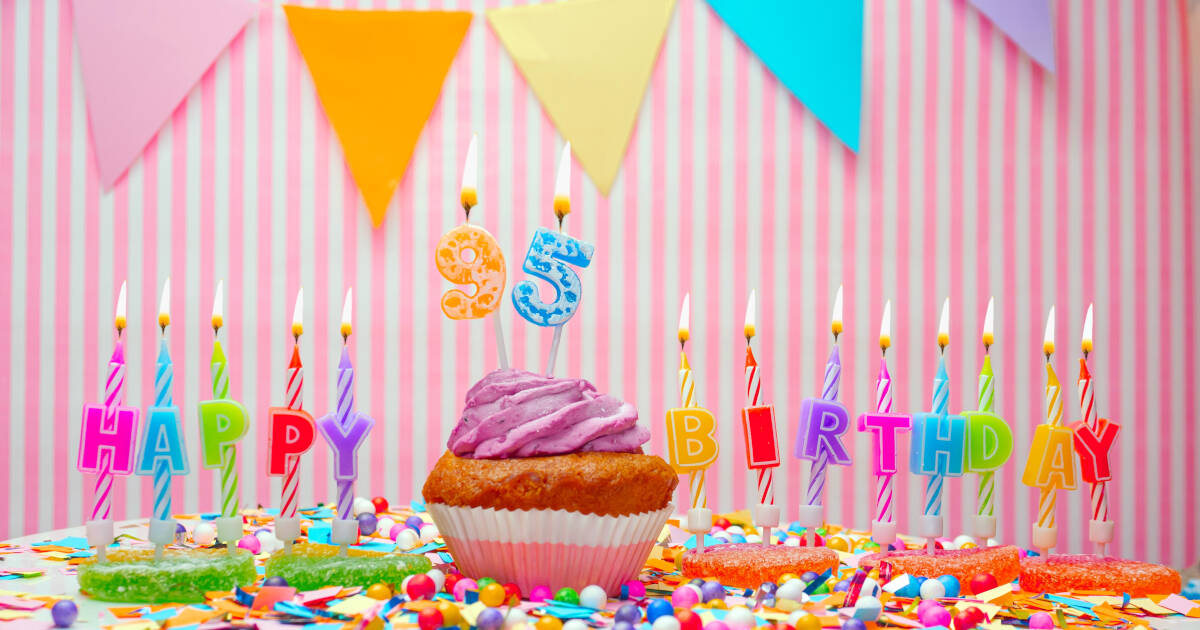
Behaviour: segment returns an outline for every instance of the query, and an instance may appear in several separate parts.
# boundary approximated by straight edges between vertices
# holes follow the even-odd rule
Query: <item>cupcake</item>
[[[451,433],[446,451],[428,477],[422,490],[427,507],[458,566],[465,575],[515,583],[526,593],[536,586],[581,588],[594,583],[615,594],[623,581],[636,578],[673,507],[671,500],[678,476],[660,457],[642,454],[642,445],[650,439],[649,430],[637,424],[637,410],[630,404],[599,392],[586,380],[553,378],[516,369],[492,371],[468,391],[462,416]]]

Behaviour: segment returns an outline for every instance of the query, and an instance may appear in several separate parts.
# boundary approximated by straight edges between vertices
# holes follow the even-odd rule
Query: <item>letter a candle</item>
[[[742,414],[748,468],[757,472],[758,503],[751,509],[755,525],[763,529],[762,540],[764,545],[771,545],[770,531],[779,524],[780,512],[775,503],[773,480],[774,469],[780,465],[777,433],[773,407],[761,404],[761,378],[758,365],[753,353],[751,342],[756,333],[755,314],[755,292],[751,291],[747,307],[743,330],[747,345],[745,363],[746,399]]]

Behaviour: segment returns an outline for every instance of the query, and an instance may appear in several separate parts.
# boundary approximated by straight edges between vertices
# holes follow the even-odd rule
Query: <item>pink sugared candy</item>
[[[1055,620],[1050,614],[1043,612],[1037,612],[1028,617],[1028,625],[1031,630],[1049,630],[1055,627]]]
[[[675,589],[671,596],[671,603],[676,608],[690,609],[698,604],[702,601],[702,595],[697,587],[689,584],[685,584]]]
[[[826,547],[807,548],[778,545],[765,546],[755,543],[735,543],[704,548],[703,553],[691,549],[682,556],[682,573],[689,578],[699,577],[719,581],[722,585],[756,588],[764,582],[775,582],[784,574],[790,573],[799,575],[809,570],[819,574],[828,569],[836,572],[839,565],[839,558],[836,552]]]
[[[929,627],[942,626],[949,627],[951,624],[951,613],[942,605],[938,604],[929,606],[923,611],[919,612],[919,620],[924,626]]]
[[[1178,593],[1181,588],[1181,578],[1178,572],[1168,567],[1149,563],[1094,555],[1054,555],[1047,557],[1029,557],[1021,561],[1020,586],[1023,590],[1034,592],[1060,592],[1078,590],[1097,590],[1128,593],[1132,596]]]
[[[245,535],[238,541],[237,546],[248,551],[252,554],[258,554],[261,550],[261,542],[255,535]]]
[[[981,573],[989,573],[1000,583],[1010,582],[1020,576],[1021,568],[1017,547],[1012,546],[998,546],[982,548],[949,550],[936,550],[932,555],[925,549],[883,552],[863,556],[858,566],[869,570],[885,560],[893,565],[894,572],[929,578],[936,578],[943,575],[952,575],[963,585],[970,585],[973,578]]]

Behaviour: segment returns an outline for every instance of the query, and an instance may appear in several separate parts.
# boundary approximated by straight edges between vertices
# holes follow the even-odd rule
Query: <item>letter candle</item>
[[[681,309],[678,336],[681,348],[680,383],[681,408],[668,410],[666,419],[667,431],[668,462],[678,473],[689,474],[689,488],[691,496],[691,506],[687,515],[687,529],[696,535],[698,552],[704,550],[704,537],[712,526],[712,512],[707,507],[705,488],[706,468],[716,460],[719,449],[715,437],[715,418],[711,412],[698,406],[695,399],[691,368],[686,355],[686,343],[689,338],[689,314],[690,294],[686,294]]]
[[[273,407],[268,410],[268,476],[283,476],[281,487],[281,508],[279,516],[275,520],[275,534],[283,542],[286,552],[290,553],[293,543],[300,534],[300,522],[296,515],[300,456],[311,448],[315,438],[316,429],[314,420],[310,414],[302,409],[304,379],[298,344],[299,338],[303,331],[303,291],[301,287],[297,294],[291,328],[294,344],[287,371],[285,408]]]
[[[123,406],[126,365],[122,335],[127,322],[126,313],[126,285],[123,281],[118,297],[114,320],[117,337],[110,360],[103,405],[88,405],[84,407],[77,467],[82,472],[96,474],[91,519],[85,524],[88,543],[96,548],[97,561],[106,562],[106,547],[114,540],[114,525],[111,519],[111,495],[115,475],[130,475],[134,470],[134,444],[139,417],[139,409]]]
[[[972,536],[976,538],[977,545],[981,547],[986,546],[987,539],[995,535],[996,527],[995,508],[995,470],[983,470],[978,472],[978,487],[976,501],[976,515],[971,520]],[[986,310],[981,338],[985,353],[979,377],[977,410],[988,413],[994,412],[994,375],[990,359],[990,347],[994,342],[994,298],[990,298]],[[973,419],[969,419],[968,434],[972,433],[970,425]],[[971,454],[968,450],[967,459],[971,460]]]
[[[771,545],[771,529],[779,525],[780,511],[776,505],[773,484],[773,471],[780,464],[777,433],[773,406],[760,404],[761,379],[757,362],[753,353],[751,342],[756,333],[755,314],[755,293],[752,289],[748,302],[743,329],[747,344],[745,362],[746,400],[742,415],[746,446],[747,467],[757,473],[758,504],[752,510],[754,524],[763,529],[762,540],[764,545]]]
[[[898,470],[896,457],[897,433],[911,430],[912,421],[910,416],[892,413],[893,399],[891,385],[893,381],[887,368],[886,353],[891,343],[891,311],[890,300],[885,302],[881,323],[879,342],[881,352],[880,369],[876,386],[876,405],[874,414],[864,414],[859,417],[858,431],[870,431],[873,435],[873,466],[876,479],[875,517],[872,522],[872,539],[885,548],[896,540],[896,528],[894,512],[894,477]]]
[[[221,517],[216,519],[219,539],[226,543],[230,555],[235,552],[237,541],[243,534],[242,520],[240,516],[239,475],[237,464],[237,443],[248,431],[248,414],[241,404],[229,398],[229,384],[228,363],[219,340],[219,332],[223,325],[223,281],[217,285],[211,321],[214,334],[213,350],[210,365],[213,399],[199,404],[203,467],[210,469],[220,469]]]
[[[372,418],[354,410],[354,370],[348,350],[348,339],[352,332],[351,317],[352,291],[348,289],[344,305],[340,332],[343,338],[343,350],[338,368],[337,390],[338,394],[336,411],[321,417],[316,423],[320,431],[332,449],[334,457],[334,476],[337,483],[337,515],[332,524],[331,541],[341,547],[339,554],[345,557],[348,545],[357,541],[358,523],[352,517],[353,491],[357,476],[357,453],[375,422]]]
[[[922,533],[927,539],[927,551],[932,555],[935,550],[935,538],[942,535],[943,521],[941,509],[945,474],[935,470],[928,477],[924,492],[924,507],[921,525]],[[949,381],[945,366],[944,351],[949,342],[949,299],[945,298],[939,321],[937,340],[940,355],[937,371],[933,383],[931,414],[938,416],[946,416],[948,412],[949,396]],[[917,447],[913,446],[912,454],[917,455]],[[919,419],[914,421],[914,427],[918,425]],[[959,461],[960,470],[963,462]]]
[[[1033,527],[1032,546],[1045,556],[1056,544],[1056,489],[1075,489],[1076,485],[1072,441],[1072,431],[1062,425],[1063,404],[1060,384],[1052,365],[1051,359],[1055,349],[1054,338],[1054,307],[1051,307],[1046,326],[1043,348],[1046,363],[1047,381],[1045,389],[1046,421],[1036,428],[1031,449],[1022,478],[1023,483],[1039,488],[1038,515]]]
[[[148,408],[138,461],[137,475],[153,475],[153,516],[149,524],[149,540],[155,544],[155,556],[161,559],[164,545],[174,542],[176,525],[172,517],[171,478],[175,475],[188,475],[189,467],[184,444],[181,414],[178,407],[174,405],[172,393],[173,377],[173,365],[169,353],[166,335],[166,329],[170,322],[170,283],[168,278],[164,283],[158,316],[161,338],[154,379],[155,399],[152,407]]]
[[[850,465],[850,455],[839,438],[849,427],[848,411],[837,401],[840,383],[841,364],[837,338],[843,331],[843,288],[839,286],[835,298],[831,326],[834,342],[825,370],[821,399],[805,399],[802,404],[800,426],[795,447],[795,457],[812,461],[804,502],[799,508],[799,522],[806,530],[809,546],[815,545],[816,528],[823,525],[823,494],[829,464]]]
[[[1083,356],[1080,360],[1080,371],[1078,380],[1081,420],[1070,425],[1074,432],[1074,445],[1080,459],[1080,471],[1082,479],[1089,483],[1092,513],[1089,525],[1089,540],[1097,545],[1101,556],[1106,555],[1106,545],[1112,541],[1114,533],[1114,522],[1109,519],[1107,492],[1107,483],[1112,477],[1107,455],[1120,429],[1120,424],[1107,419],[1099,418],[1095,408],[1093,380],[1086,361],[1093,349],[1093,306],[1089,305],[1085,318],[1081,342]]]
[[[471,296],[459,289],[447,290],[442,297],[441,304],[444,315],[453,320],[484,318],[491,313],[500,368],[509,368],[499,308],[506,281],[506,264],[504,256],[496,239],[484,228],[469,223],[471,209],[478,203],[476,146],[477,137],[473,135],[469,145],[463,175],[460,197],[464,215],[464,223],[442,236],[435,250],[435,263],[442,276],[456,284],[474,286]],[[470,260],[464,260],[468,250],[473,254]]]

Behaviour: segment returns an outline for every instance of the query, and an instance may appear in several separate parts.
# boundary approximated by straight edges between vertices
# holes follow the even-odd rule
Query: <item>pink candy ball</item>
[[[1047,613],[1043,612],[1036,612],[1028,618],[1028,626],[1033,630],[1048,630],[1055,627],[1055,621],[1053,617]]]
[[[553,599],[553,593],[549,587],[545,585],[535,585],[531,590],[529,594],[529,601],[534,602],[543,602]]]
[[[255,535],[245,535],[238,541],[237,546],[248,551],[252,554],[258,554],[261,550],[261,542]]]
[[[454,598],[459,601],[464,601],[465,597],[465,593],[469,590],[478,590],[478,586],[475,580],[468,578],[464,578],[455,584],[453,592]]]
[[[919,604],[916,610],[917,610],[918,616],[926,611],[924,610],[935,607],[940,607],[941,605],[937,600],[933,599],[922,599]]]
[[[926,609],[924,613],[919,614],[919,619],[922,624],[927,627],[943,626],[950,627],[952,620],[949,610],[938,604],[936,607],[932,606]]]
[[[677,608],[691,609],[702,601],[702,595],[698,588],[689,584],[685,584],[676,589],[672,594],[671,599],[672,605]]]
[[[406,526],[402,523],[398,523],[393,525],[388,533],[389,538],[395,542],[400,532],[404,530]]]
[[[631,599],[641,599],[645,597],[646,591],[644,583],[638,580],[629,580],[624,583],[629,597]]]
[[[710,622],[704,626],[704,630],[730,630],[728,625],[722,621],[718,620],[715,620]]]

